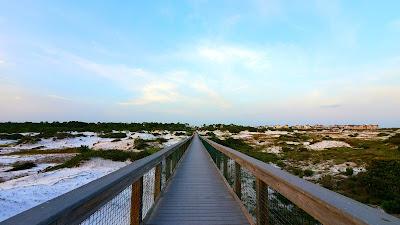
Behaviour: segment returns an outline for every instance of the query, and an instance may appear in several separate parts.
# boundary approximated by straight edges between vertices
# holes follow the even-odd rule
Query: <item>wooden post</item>
[[[155,177],[154,194],[154,199],[156,199],[159,195],[161,191],[161,164],[158,164],[155,168]]]
[[[228,180],[228,160],[227,156],[223,156],[223,173],[224,177]]]
[[[140,225],[142,218],[142,204],[143,182],[143,177],[141,177],[141,178],[132,184],[131,203],[130,222],[131,220],[130,225]]]
[[[220,157],[217,153],[216,155],[216,164],[218,169],[220,170],[221,165],[220,164]]]
[[[269,223],[268,218],[269,220],[268,203],[268,186],[262,181],[257,178],[256,179],[256,201],[257,221],[257,225],[268,225]]]
[[[241,199],[241,168],[240,163],[239,165],[236,161],[235,163],[235,192],[239,199]]]
[[[168,181],[171,175],[171,161],[169,157],[171,156],[167,157],[165,160],[166,164],[166,181]]]

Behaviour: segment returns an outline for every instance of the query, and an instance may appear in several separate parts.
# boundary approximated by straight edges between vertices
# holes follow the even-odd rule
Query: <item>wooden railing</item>
[[[219,144],[201,136],[203,142],[220,171],[236,194],[253,216],[255,224],[319,224],[338,225],[342,224],[357,225],[377,225],[381,224],[390,225],[400,224],[400,219],[387,214],[380,210],[373,208],[344,196],[292,175],[274,166],[258,160],[232,149]],[[247,186],[242,183],[247,180],[252,180]],[[248,176],[244,181],[243,177],[244,175]],[[247,197],[243,196],[246,187],[245,193]]]
[[[21,213],[0,223],[0,225],[44,225],[55,224],[59,225],[76,224],[121,224],[119,223],[135,225],[141,224],[149,214],[161,191],[166,185],[191,141],[192,137],[190,137],[181,142],[176,144],[135,162],[121,169],[76,189]]]

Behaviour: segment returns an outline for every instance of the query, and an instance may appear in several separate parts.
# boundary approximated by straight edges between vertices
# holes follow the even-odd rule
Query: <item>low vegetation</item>
[[[36,164],[32,162],[28,162],[30,161],[26,162],[17,162],[12,165],[13,168],[9,170],[5,171],[7,172],[14,171],[24,170],[32,168],[36,166]]]
[[[159,123],[155,122],[135,123],[89,123],[74,121],[68,122],[42,122],[38,123],[28,122],[20,123],[10,122],[0,123],[0,133],[7,133],[36,132],[40,133],[43,132],[62,132],[75,131],[82,132],[87,131],[100,133],[101,132],[111,132],[114,130],[124,130],[133,132],[146,131],[166,130],[171,131],[191,131],[194,129],[187,124],[177,123]]]
[[[14,133],[12,134],[0,134],[0,139],[13,140],[17,140],[22,138],[23,136],[23,135],[18,133]]]
[[[250,140],[236,139],[228,137],[224,140],[219,139],[214,133],[208,131],[207,135],[212,140],[223,145],[234,149],[265,162],[269,162],[274,163],[283,169],[299,177],[309,177],[314,175],[315,171],[300,166],[299,163],[307,162],[314,165],[319,163],[328,162],[335,164],[342,164],[348,162],[353,162],[357,165],[365,165],[366,171],[356,173],[352,167],[348,167],[342,172],[335,175],[328,174],[321,177],[317,182],[324,187],[359,201],[367,204],[379,206],[389,213],[400,214],[400,153],[399,149],[400,143],[400,134],[397,134],[385,140],[379,139],[373,139],[369,140],[358,138],[359,134],[355,135],[351,135],[347,138],[333,139],[347,143],[352,147],[338,147],[317,151],[308,149],[301,144],[287,144],[286,142],[302,143],[307,141],[311,143],[333,138],[329,136],[310,134],[290,133],[286,135],[281,135],[272,143],[283,148],[280,154],[270,154],[261,150],[265,147],[252,144]],[[259,144],[261,139],[257,139],[256,142]]]
[[[347,178],[336,178],[332,176],[326,176],[320,179],[320,184],[325,187],[354,199],[368,204],[381,206],[386,212],[391,213],[400,214],[400,161],[396,160],[375,160],[368,165],[366,172],[362,172],[354,176],[351,176]],[[346,174],[351,172],[346,170]]]
[[[80,164],[93,158],[100,157],[98,158],[108,159],[114,161],[128,161],[126,160],[134,161],[143,158],[152,154],[159,149],[152,148],[139,152],[133,152],[117,150],[93,150],[84,145],[79,148],[80,153],[72,158],[61,164],[53,167],[47,168],[46,171],[50,171],[59,169],[64,168],[70,168],[79,166]]]
[[[127,134],[126,133],[118,132],[110,132],[112,133],[107,133],[99,135],[99,137],[104,138],[114,138],[119,139],[128,137],[127,136]]]
[[[258,150],[254,148],[242,140],[240,139],[228,138],[225,140],[218,139],[216,136],[209,138],[212,140],[218,143],[236,150],[255,158],[265,162],[273,162],[273,163],[277,162],[278,158],[275,154],[265,153]]]
[[[78,148],[65,148],[63,149],[49,149],[43,150],[35,149],[23,150],[6,154],[7,155],[38,155],[55,154],[59,154],[76,153],[80,153],[82,149]]]

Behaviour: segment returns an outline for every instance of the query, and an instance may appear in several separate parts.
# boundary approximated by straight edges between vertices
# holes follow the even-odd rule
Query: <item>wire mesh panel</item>
[[[131,185],[125,189],[120,193],[81,223],[83,225],[124,225],[137,224],[137,221],[132,223],[132,212],[139,206],[139,223],[141,223],[142,219],[146,217],[149,212],[154,205],[156,192],[156,190],[159,195],[159,191],[165,188],[169,179],[170,179],[184,153],[188,146],[189,141],[181,146],[168,156],[162,160],[158,166],[158,171],[157,166],[152,168],[148,172],[144,174],[142,178],[137,181],[140,185],[138,186],[139,198],[133,198],[132,193],[132,187]],[[156,185],[161,185],[157,189]]]
[[[146,218],[145,217],[152,206],[154,202],[155,179],[155,168],[153,168],[147,172],[143,177],[143,184],[142,203],[142,218]]]
[[[241,188],[241,199],[244,205],[252,217],[256,220],[256,178],[251,172],[246,169],[242,167],[240,172]]]
[[[80,224],[83,225],[107,225],[111,224],[120,225],[129,225],[130,223],[131,196],[131,186],[130,186],[124,190],[103,206],[89,217]]]
[[[207,142],[203,140],[203,143],[219,171],[226,180],[229,185],[234,191],[245,207],[253,219],[255,223],[259,224],[280,225],[317,225],[321,224],[307,213],[291,202],[282,195],[264,183],[260,180],[246,168],[242,167],[235,161],[213,147]]]
[[[167,171],[166,164],[166,159],[164,159],[161,163],[161,190],[163,190],[166,186],[167,182],[166,169]]]
[[[268,202],[269,220],[269,224],[274,225],[272,224],[283,225],[287,224],[292,225],[318,225],[322,223],[320,223],[304,211],[295,205],[282,195],[277,192],[269,187],[268,190],[269,193],[268,198]]]

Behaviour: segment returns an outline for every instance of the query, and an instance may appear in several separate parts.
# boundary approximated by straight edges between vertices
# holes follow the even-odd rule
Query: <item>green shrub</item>
[[[42,139],[35,137],[37,136],[33,136],[27,135],[29,136],[24,136],[16,143],[19,144],[34,144],[40,141]]]
[[[167,142],[168,142],[168,140],[164,138],[158,138],[155,140],[161,144]]]
[[[276,165],[280,167],[281,168],[285,167],[285,163],[283,161],[279,160],[276,162]]]
[[[320,185],[328,189],[332,190],[336,187],[336,183],[333,177],[334,176],[328,175],[324,175],[326,176],[321,177],[319,181]]]
[[[30,161],[26,162],[17,162],[12,165],[14,167],[11,169],[6,171],[6,172],[15,171],[24,170],[32,168],[36,166],[36,164],[32,162],[28,162]]]
[[[186,132],[175,132],[174,135],[177,136],[183,136],[187,135]]]
[[[91,151],[89,147],[90,146],[85,145],[81,145],[79,148],[79,150],[82,154],[83,153]]]
[[[114,138],[118,139],[125,138],[127,137],[126,133],[119,132],[113,133],[113,132],[111,133],[107,133],[100,135],[99,136],[99,137],[104,138]]]
[[[134,140],[134,144],[135,148],[139,150],[144,149],[149,146],[147,143],[147,142],[148,141],[138,138]]]
[[[377,135],[379,137],[387,136],[390,134],[382,132]]]
[[[366,168],[367,172],[363,173],[359,176],[360,180],[360,184],[365,186],[370,195],[378,199],[385,200],[400,200],[400,161],[394,160],[375,160]]]
[[[352,176],[354,172],[353,169],[354,168],[349,167],[345,169],[347,170],[343,173],[347,176]]]
[[[0,139],[15,140],[16,140],[20,139],[24,137],[25,136],[18,133],[14,133],[12,134],[0,134]]]
[[[381,206],[387,213],[396,214],[400,214],[400,200],[396,199],[398,200],[387,200],[382,202]]]
[[[207,131],[206,136],[212,137],[215,137],[215,133],[213,132],[208,132]]]
[[[252,151],[253,149],[252,147],[241,139],[237,139],[231,138],[231,137],[224,140],[221,140],[215,137],[211,138],[210,139],[227,147],[229,147],[238,151]]]
[[[309,169],[307,169],[305,170],[304,171],[304,176],[310,177],[310,175],[311,177],[314,173],[315,172]]]
[[[80,154],[79,154],[59,165],[52,167],[46,169],[46,171],[50,171],[59,169],[64,168],[70,168],[79,166],[82,162],[90,160],[92,158],[96,158],[96,157],[100,158],[107,159],[114,161],[124,161],[129,160],[134,161],[145,157],[150,155],[155,152],[156,152],[156,149],[152,149],[151,151],[131,152],[118,150],[93,150],[84,148],[85,150],[80,152],[82,153]]]
[[[400,135],[398,132],[397,134],[389,138],[388,137],[388,142],[392,144],[400,146]]]

